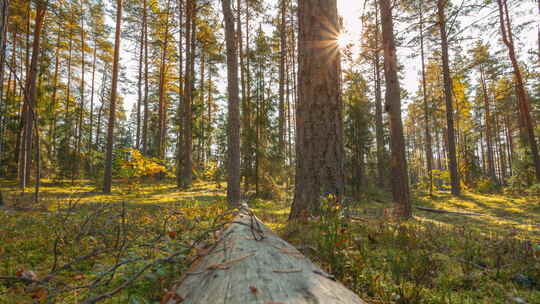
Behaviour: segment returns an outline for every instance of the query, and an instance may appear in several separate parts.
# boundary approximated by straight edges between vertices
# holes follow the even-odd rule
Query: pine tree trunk
[[[165,148],[166,126],[166,113],[167,107],[166,102],[165,89],[167,85],[166,71],[167,59],[167,52],[169,36],[169,16],[170,0],[168,0],[166,6],[166,16],[164,36],[164,41],[162,47],[161,61],[159,73],[159,92],[158,115],[158,132],[156,140],[156,155],[159,159],[163,159],[165,155]]]
[[[397,71],[398,67],[396,51],[394,39],[391,0],[379,0],[381,16],[382,34],[382,43],[384,54],[384,66],[386,85],[385,108],[389,116],[390,128],[390,136],[391,158],[390,166],[392,171],[392,192],[394,201],[396,204],[396,215],[402,218],[409,218],[412,216],[407,169],[407,164],[405,156],[405,145],[401,115],[400,85]]]
[[[531,116],[529,103],[525,89],[524,83],[515,51],[512,30],[506,0],[497,0],[499,11],[499,17],[500,25],[503,41],[507,48],[510,59],[512,64],[515,81],[519,111],[525,130],[529,147],[531,152],[537,181],[540,182],[540,158],[534,132],[534,122]]]
[[[185,76],[183,66],[183,54],[184,50],[183,48],[182,41],[184,37],[183,28],[184,30],[184,0],[179,1],[178,10],[179,20],[178,20],[180,29],[179,32],[178,42],[179,56],[179,80],[178,84],[179,90],[179,102],[177,110],[178,132],[177,136],[176,151],[176,184],[179,189],[182,185],[182,181],[181,174],[182,174],[183,146],[183,133],[182,114],[185,101],[183,94],[184,94],[185,86],[182,84],[185,80]]]
[[[24,121],[23,152],[23,174],[20,180],[20,185],[23,190],[26,187],[29,180],[32,163],[32,146],[34,137],[33,135],[34,123],[37,123],[37,82],[40,47],[41,34],[47,6],[47,3],[39,1],[36,9],[35,22],[32,47],[32,57],[29,68],[24,96],[26,107]]]
[[[447,142],[450,177],[451,181],[452,193],[455,196],[459,196],[461,191],[460,186],[460,180],[457,166],[456,143],[454,132],[454,119],[452,95],[452,80],[450,76],[448,45],[446,27],[446,19],[444,10],[447,0],[438,0],[438,23],[440,32],[441,40],[444,85],[447,125]]]
[[[420,0],[420,28],[419,32],[420,42],[421,59],[422,79],[422,88],[424,111],[424,125],[425,145],[426,165],[426,169],[428,176],[429,184],[428,182],[429,195],[432,195],[433,181],[433,162],[432,141],[429,122],[430,115],[428,103],[426,83],[425,59],[424,46],[424,22],[423,9],[422,5],[424,0]]]
[[[485,116],[485,125],[487,157],[488,170],[489,176],[491,180],[494,184],[497,184],[497,180],[495,172],[494,160],[493,153],[493,142],[492,137],[493,133],[491,127],[491,116],[489,104],[485,78],[484,71],[482,64],[480,64],[480,76],[481,84],[483,95],[484,108]]]
[[[230,0],[222,0],[222,5],[225,22],[226,48],[227,54],[227,75],[228,111],[227,134],[227,199],[230,206],[238,206],[240,202],[240,122],[238,76],[238,59],[237,44],[235,40],[234,20]]]
[[[193,166],[192,161],[193,150],[192,135],[193,137],[192,131],[193,119],[192,114],[194,72],[195,50],[195,7],[195,0],[187,0],[186,5],[186,73],[185,93],[184,104],[184,116],[183,120],[184,124],[184,133],[182,178],[182,187],[185,188],[190,187],[192,183],[192,170]]]
[[[298,55],[299,63],[299,98],[297,107],[296,174],[296,182],[294,198],[289,218],[293,219],[320,212],[321,195],[333,195],[336,201],[341,201],[344,189],[343,163],[342,116],[342,102],[340,94],[340,53],[335,39],[340,31],[337,10],[336,1],[308,0],[299,0],[298,12],[299,32],[299,51]]]
[[[280,47],[279,70],[279,111],[278,124],[279,134],[278,143],[279,155],[282,160],[284,159],[285,151],[285,70],[286,50],[287,46],[286,41],[286,9],[287,5],[286,0],[280,0],[280,24],[279,28],[280,32]]]
[[[144,44],[144,88],[143,109],[144,113],[143,114],[142,139],[142,151],[144,155],[148,155],[148,123],[149,117],[148,96],[149,88],[148,77],[149,73],[148,68],[148,32],[147,9],[147,0],[143,0],[143,22]]]
[[[115,39],[113,60],[113,64],[111,92],[110,107],[108,127],[106,152],[104,184],[103,193],[110,193],[112,185],[112,155],[114,136],[114,130],[116,114],[117,85],[119,66],[119,56],[121,32],[122,14],[122,0],[117,0],[116,26],[115,35]]]
[[[375,0],[375,7],[376,29],[375,37],[374,64],[375,98],[375,118],[376,140],[377,170],[377,182],[380,187],[384,187],[385,170],[384,157],[385,151],[384,144],[383,113],[382,105],[381,80],[379,49],[381,44],[379,42],[380,28],[379,14],[377,0]]]

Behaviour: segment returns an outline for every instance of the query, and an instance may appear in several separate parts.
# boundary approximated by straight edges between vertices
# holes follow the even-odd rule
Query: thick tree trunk
[[[227,199],[230,206],[238,206],[240,202],[240,122],[238,76],[238,69],[237,44],[235,40],[234,20],[230,0],[222,0],[222,6],[224,14],[227,57],[228,109],[227,136]]]
[[[336,1],[308,0],[300,0],[298,8],[299,36],[299,77],[299,98],[297,107],[296,172],[296,184],[293,202],[289,219],[293,219],[320,212],[321,195],[333,195],[336,201],[340,201],[344,193],[342,122],[342,102],[340,94],[340,52],[338,48],[336,39],[340,31],[340,25],[338,19]]]
[[[537,181],[540,182],[540,158],[534,132],[534,122],[531,116],[529,103],[523,79],[515,51],[512,30],[506,0],[497,0],[499,11],[499,19],[503,42],[507,47],[510,60],[512,64],[515,81],[519,112],[527,137],[528,144],[532,155],[535,171]]]
[[[106,152],[104,184],[103,193],[110,193],[112,185],[112,155],[114,136],[114,130],[116,114],[117,85],[118,81],[120,41],[121,35],[122,11],[122,0],[117,0],[116,26],[115,33],[115,39],[113,61],[112,81],[111,92],[110,107],[108,127]]]
[[[397,70],[398,66],[393,30],[392,9],[390,0],[379,0],[381,16],[382,34],[384,57],[384,66],[386,85],[385,108],[389,116],[390,126],[390,136],[392,181],[392,192],[394,201],[396,204],[396,215],[403,218],[409,218],[412,216],[406,158],[405,155],[405,145],[401,115],[400,87]]]
[[[447,141],[450,175],[452,190],[452,194],[455,196],[459,196],[461,191],[460,186],[460,180],[457,165],[456,144],[454,132],[454,119],[452,95],[452,80],[450,76],[448,46],[446,26],[445,6],[448,0],[438,0],[438,23],[440,32],[441,40],[442,59],[443,67],[444,86],[447,124]]]

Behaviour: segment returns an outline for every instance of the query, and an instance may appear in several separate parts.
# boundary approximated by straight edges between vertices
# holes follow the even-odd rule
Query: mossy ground
[[[515,302],[540,303],[540,199],[536,197],[514,197],[502,195],[484,195],[468,192],[458,199],[444,192],[436,192],[432,197],[421,194],[415,195],[413,204],[430,208],[484,214],[477,217],[414,210],[415,218],[403,224],[383,217],[383,210],[392,206],[387,192],[376,192],[365,196],[363,200],[347,202],[354,218],[346,219],[341,211],[327,208],[321,217],[309,219],[303,222],[287,223],[291,198],[289,194],[275,200],[251,199],[250,205],[258,216],[269,226],[371,303],[510,303]],[[30,205],[31,192],[21,196],[12,182],[1,180],[0,184],[7,206],[0,210],[0,276],[18,276],[22,270],[32,270],[39,280],[50,273],[55,261],[55,243],[57,265],[64,265],[100,246],[114,246],[119,227],[123,227],[128,245],[122,252],[127,264],[112,275],[108,286],[101,286],[90,293],[85,289],[70,290],[64,286],[87,285],[109,266],[117,263],[117,256],[104,254],[88,260],[75,263],[55,276],[43,291],[19,282],[0,280],[0,303],[26,303],[34,299],[59,303],[76,303],[84,298],[119,285],[149,262],[175,251],[198,238],[201,232],[216,226],[217,215],[226,212],[224,184],[200,182],[188,190],[180,190],[171,182],[116,183],[111,195],[103,195],[90,181],[56,183],[44,181],[41,191],[41,207]],[[159,303],[164,289],[181,276],[194,252],[187,252],[170,263],[153,265],[135,284],[105,302],[114,303]],[[103,220],[92,218],[92,224],[100,229],[85,229],[88,218],[105,205]],[[68,290],[53,297],[57,289]],[[70,217],[62,210],[71,210]]]

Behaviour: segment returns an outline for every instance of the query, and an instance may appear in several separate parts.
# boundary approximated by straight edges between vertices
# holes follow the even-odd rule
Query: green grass
[[[432,197],[420,194],[413,197],[414,205],[452,211],[482,213],[479,217],[436,213],[414,210],[414,218],[404,224],[384,217],[384,210],[393,206],[388,192],[380,191],[365,196],[363,200],[346,202],[352,218],[344,218],[343,210],[326,207],[323,216],[292,223],[287,222],[291,201],[290,195],[274,200],[252,199],[249,205],[263,222],[297,247],[370,303],[511,303],[518,298],[530,303],[540,303],[540,200],[534,197],[515,197],[500,195],[482,195],[467,191],[460,199],[439,191]],[[115,183],[112,194],[104,195],[89,181],[57,183],[45,181],[42,186],[40,207],[31,203],[32,193],[21,194],[12,182],[0,179],[0,187],[8,206],[0,211],[0,276],[17,276],[28,270],[35,272],[38,280],[50,274],[56,259],[57,268],[70,263],[71,267],[62,270],[45,284],[35,287],[20,282],[0,280],[0,303],[29,303],[33,298],[56,303],[75,303],[118,286],[147,264],[191,246],[197,238],[209,243],[214,240],[213,234],[201,235],[209,229],[222,227],[231,217],[218,218],[227,211],[224,185],[201,182],[186,190],[179,190],[171,182]],[[139,280],[104,303],[159,303],[165,289],[179,278],[197,252],[197,247],[176,256],[171,262],[154,264]],[[108,277],[108,284],[92,289],[69,289],[77,286],[90,284],[110,267],[124,260],[124,265]],[[76,258],[89,253],[96,248],[112,248],[113,252],[72,263]],[[119,230],[126,245],[118,250]]]
[[[212,242],[214,234],[205,232],[226,222],[232,217],[218,217],[227,211],[223,189],[216,189],[215,184],[197,183],[187,191],[181,191],[169,182],[154,182],[139,184],[116,184],[112,194],[104,195],[89,182],[83,181],[77,184],[43,182],[40,205],[36,206],[31,203],[32,193],[21,194],[10,181],[0,181],[7,207],[0,211],[0,276],[20,277],[24,271],[31,271],[36,275],[31,279],[42,280],[54,271],[52,279],[35,286],[12,280],[0,280],[0,303],[30,303],[33,298],[42,302],[59,303],[75,303],[116,288],[148,264],[160,259],[176,254],[169,262],[155,263],[132,285],[104,303],[159,303],[164,292],[189,264],[201,246],[193,247],[195,242]],[[102,274],[107,274],[95,288],[90,289],[77,287],[93,284]],[[91,254],[96,250],[105,250],[100,254],[77,261],[80,257]],[[114,271],[110,268],[115,265],[121,265]]]

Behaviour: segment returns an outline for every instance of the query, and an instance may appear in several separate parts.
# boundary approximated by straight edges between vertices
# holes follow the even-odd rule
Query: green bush
[[[498,192],[498,185],[489,179],[484,178],[480,180],[479,180],[476,186],[476,191],[477,191],[484,194],[494,193]]]

